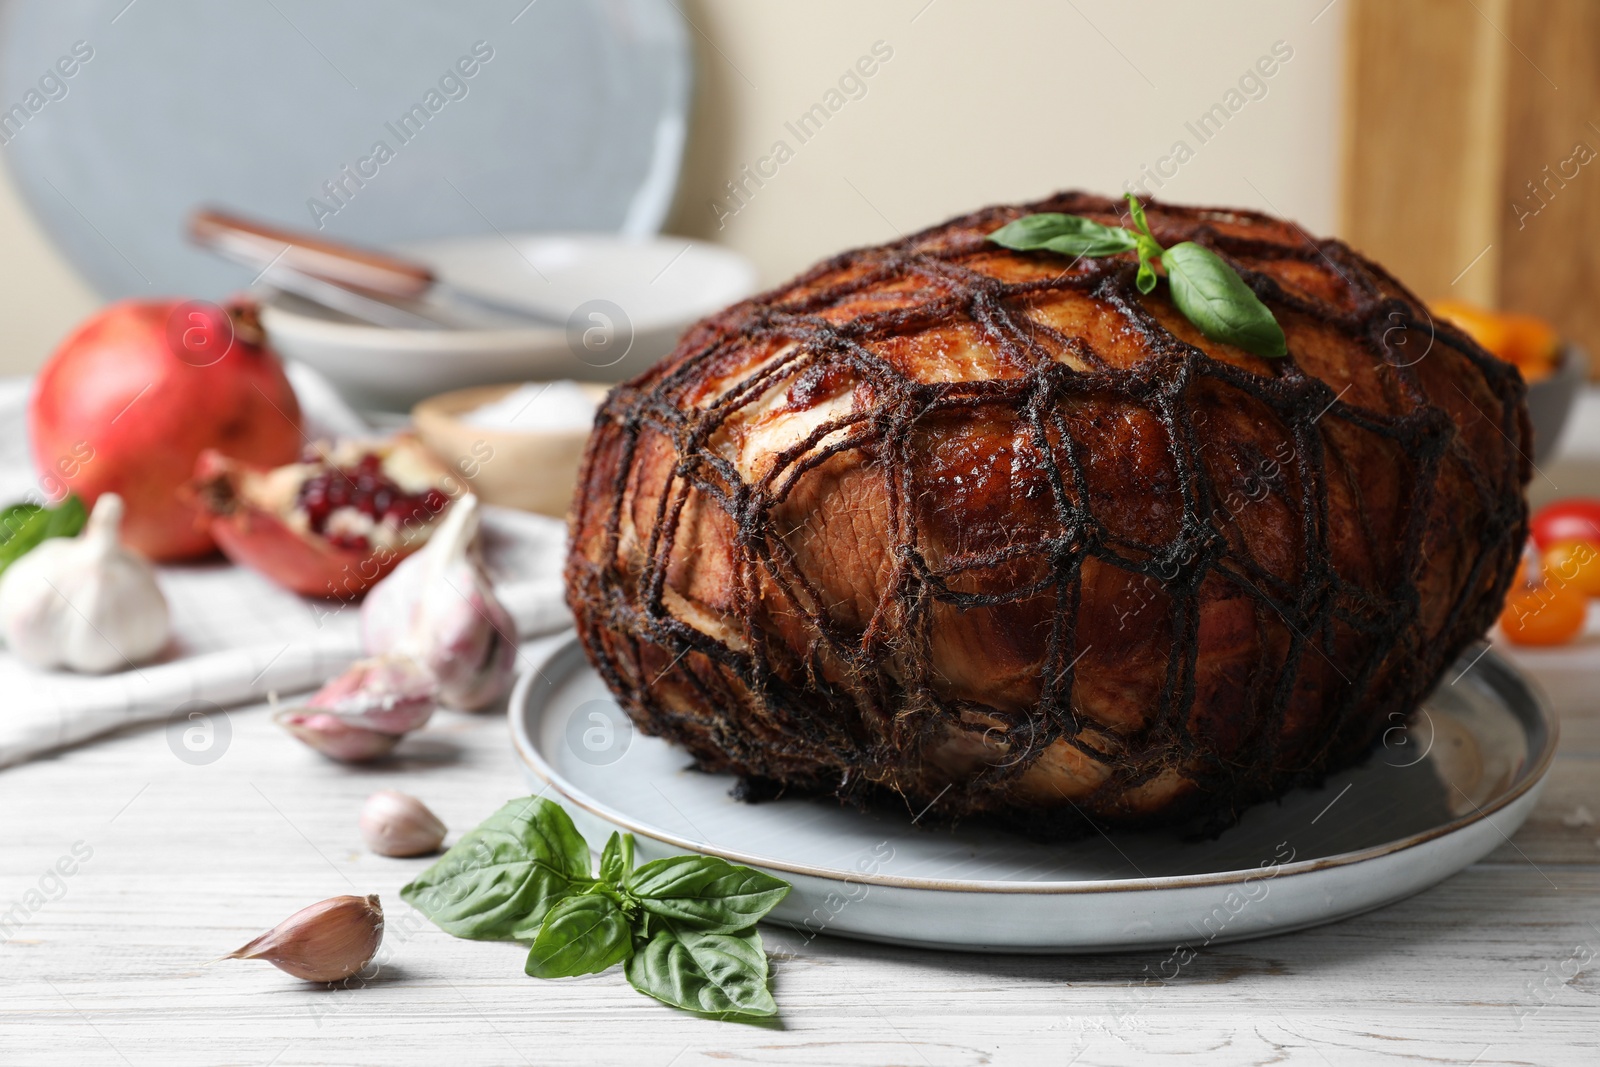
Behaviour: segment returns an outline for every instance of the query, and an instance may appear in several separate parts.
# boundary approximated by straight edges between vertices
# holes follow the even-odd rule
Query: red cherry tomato
[[[1554,502],[1536,511],[1531,522],[1531,536],[1539,549],[1546,550],[1558,543],[1566,541],[1580,541],[1600,544],[1600,500],[1589,498],[1571,498]]]

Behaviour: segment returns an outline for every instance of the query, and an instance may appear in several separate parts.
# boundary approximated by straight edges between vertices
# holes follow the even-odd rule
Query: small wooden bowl
[[[414,406],[411,415],[420,439],[455,472],[461,475],[471,489],[483,502],[564,518],[572,496],[588,429],[548,431],[483,427],[464,422],[460,417],[519,388],[522,382],[462,389],[433,396]],[[580,383],[598,401],[606,395],[606,387]]]

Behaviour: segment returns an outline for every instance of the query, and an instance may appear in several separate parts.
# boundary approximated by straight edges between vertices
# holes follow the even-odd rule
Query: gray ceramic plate
[[[979,826],[925,829],[912,824],[912,813],[851,811],[825,800],[790,799],[750,806],[729,797],[732,778],[693,772],[683,751],[633,730],[574,641],[561,646],[520,682],[510,705],[515,748],[535,789],[563,802],[590,843],[597,846],[614,828],[633,832],[643,858],[698,851],[766,870],[795,885],[772,919],[812,931],[883,941],[976,951],[1077,952],[1201,946],[1299,929],[1340,919],[1404,898],[1459,871],[1510,838],[1531,810],[1556,745],[1556,724],[1543,697],[1493,651],[1470,650],[1408,724],[1397,724],[1366,764],[1331,777],[1323,789],[1294,791],[1279,803],[1259,805],[1214,842],[1184,842],[1164,834],[1119,834],[1048,846]]]
[[[437,238],[524,231],[656,232],[670,206],[680,163],[692,77],[689,41],[673,0],[479,0],[395,5],[377,0],[265,0],[250,3],[180,0],[9,0],[0,10],[0,108],[23,107],[0,118],[0,152],[30,207],[76,267],[106,296],[180,294],[215,297],[245,285],[252,274],[185,245],[183,223],[196,204],[215,203],[289,226],[315,227],[336,239],[379,245]]]

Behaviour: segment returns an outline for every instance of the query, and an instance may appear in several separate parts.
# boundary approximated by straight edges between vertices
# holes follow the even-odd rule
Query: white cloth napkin
[[[37,670],[0,649],[0,691],[7,695],[0,717],[0,768],[131,724],[180,717],[204,705],[222,707],[264,699],[268,693],[292,694],[315,688],[360,656],[359,606],[305,599],[283,590],[253,572],[218,561],[158,567],[158,580],[170,604],[173,637],[159,661],[103,677]],[[485,557],[499,596],[524,637],[568,625],[561,575],[566,530],[560,521],[509,509],[484,507],[482,533]],[[0,380],[0,504],[38,495],[25,438],[25,404],[29,380]],[[359,433],[364,423],[313,370],[292,364],[289,372],[312,428]]]

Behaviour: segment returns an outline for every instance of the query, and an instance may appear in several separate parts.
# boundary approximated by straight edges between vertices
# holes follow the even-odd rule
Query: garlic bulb
[[[380,855],[395,857],[408,857],[424,855],[436,851],[442,843],[446,834],[446,826],[424,803],[415,797],[392,790],[380,790],[368,798],[361,812],[359,826],[364,841],[370,850]]]
[[[117,534],[124,508],[122,499],[114,493],[101,494],[79,537],[47,540],[12,564],[0,578],[0,628],[8,645],[19,657],[39,667],[68,669],[86,673],[102,673],[148,661],[164,648],[169,636],[169,609],[149,563],[120,544]]]
[[[493,593],[492,584],[473,546],[480,522],[479,501],[469,493],[456,501],[422,550],[404,561],[369,593],[362,609],[363,638],[369,655],[404,652],[423,664],[437,679],[440,702],[450,708],[477,711],[502,697],[511,685],[517,652],[515,623]]]
[[[372,895],[362,897],[350,895],[331,898],[301,909],[275,927],[223,958],[228,959],[264,959],[293,976],[311,982],[336,982],[350,977],[361,971],[376,955],[383,937],[384,919],[379,897]]]

